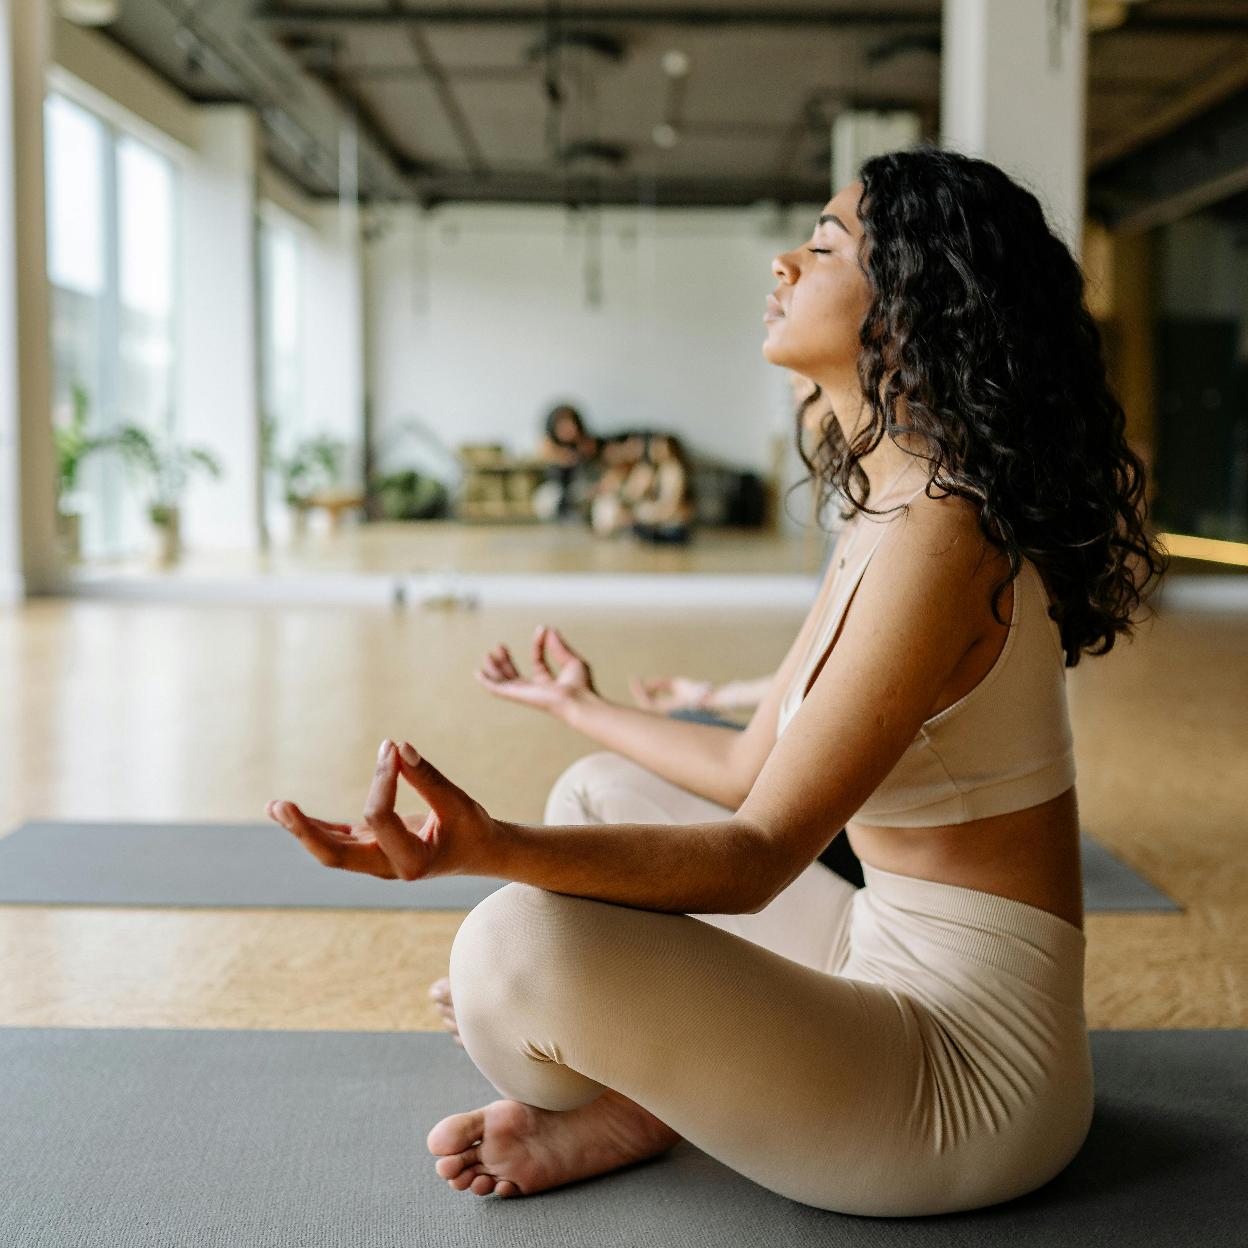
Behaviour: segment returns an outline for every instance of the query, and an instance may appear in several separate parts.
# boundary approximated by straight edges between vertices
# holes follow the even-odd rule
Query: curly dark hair
[[[868,507],[869,483],[859,461],[887,436],[910,435],[930,468],[927,497],[958,495],[974,504],[983,536],[1009,558],[1010,572],[993,587],[992,610],[998,621],[1001,598],[1027,557],[1037,566],[1054,600],[1049,612],[1060,628],[1066,666],[1110,650],[1119,632],[1129,635],[1148,583],[1169,565],[1163,549],[1148,532],[1144,464],[1125,442],[1125,413],[1108,386],[1099,330],[1084,301],[1084,274],[1064,243],[1049,228],[1037,198],[992,163],[925,144],[865,160],[858,173],[863,189],[856,215],[864,227],[858,257],[875,293],[859,331],[858,377],[871,415],[849,444],[831,412],[823,420],[820,440],[809,458],[802,444],[803,413],[822,396],[819,386],[797,408],[798,454],[819,488],[817,516],[834,496],[842,502],[841,516],[889,514]],[[898,420],[897,399],[905,398],[906,424]]]
[[[557,427],[561,416],[566,415],[572,418],[575,425],[578,437],[585,436],[586,430],[583,419],[579,411],[569,404],[559,404],[550,409],[545,420],[545,432],[552,441],[561,446],[574,445],[576,443],[564,443],[557,435]]]

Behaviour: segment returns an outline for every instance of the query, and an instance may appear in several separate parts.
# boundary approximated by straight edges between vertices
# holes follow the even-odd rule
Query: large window
[[[161,437],[173,429],[174,335],[174,174],[163,155],[55,92],[45,102],[48,241],[53,367],[53,421],[68,427],[77,408],[85,407],[88,431],[98,434],[133,424]],[[87,458],[80,469],[75,495],[61,505],[81,514],[81,548],[84,559],[120,557],[140,552],[149,542],[145,487],[124,471],[119,454],[108,450]]]

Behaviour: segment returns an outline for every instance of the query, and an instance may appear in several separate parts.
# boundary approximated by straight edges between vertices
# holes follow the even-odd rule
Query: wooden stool
[[[307,498],[305,504],[308,509],[321,508],[329,513],[331,534],[339,531],[342,514],[346,511],[363,507],[365,502],[364,495],[345,491],[331,492],[314,494]]]

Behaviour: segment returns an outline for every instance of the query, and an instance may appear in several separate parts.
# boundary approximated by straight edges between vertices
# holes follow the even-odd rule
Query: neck
[[[876,447],[858,462],[870,483],[871,495],[867,505],[875,509],[885,499],[901,491],[908,493],[918,489],[928,479],[929,469],[927,463],[907,450],[910,439],[903,433],[895,443],[886,433]],[[846,442],[850,442],[870,419],[870,409],[855,378],[851,384],[828,384],[821,381],[822,397],[819,405],[825,410],[829,403]],[[898,422],[905,422],[905,400],[900,398],[897,403]]]

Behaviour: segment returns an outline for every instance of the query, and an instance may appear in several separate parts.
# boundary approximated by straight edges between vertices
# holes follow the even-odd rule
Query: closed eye
[[[812,247],[810,247],[806,250],[819,254],[831,254],[832,249],[823,249]]]

